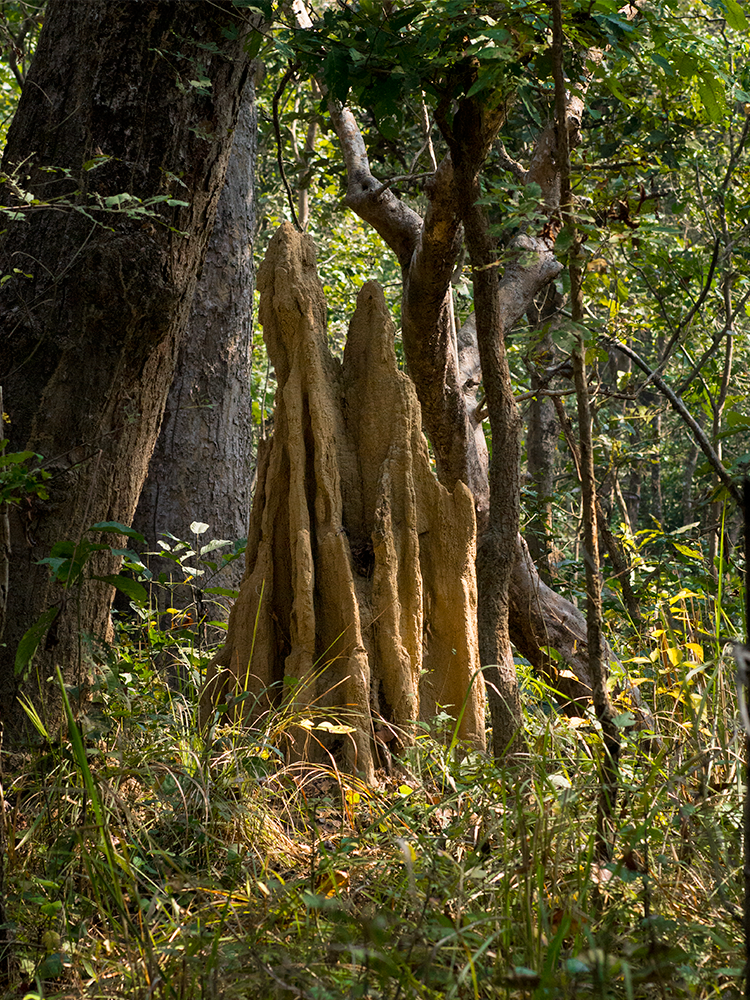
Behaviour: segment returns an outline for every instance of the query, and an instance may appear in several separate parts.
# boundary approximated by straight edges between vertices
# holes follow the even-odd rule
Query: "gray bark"
[[[152,551],[164,531],[187,541],[196,541],[189,530],[193,520],[209,524],[209,531],[199,539],[203,544],[211,539],[237,540],[247,534],[254,463],[251,394],[251,369],[253,292],[254,176],[257,121],[252,80],[246,84],[216,219],[193,302],[159,436],[133,524],[145,536]],[[243,569],[243,559],[230,564],[216,583],[223,587],[238,588]],[[151,560],[151,570],[173,572],[176,566],[165,560]],[[209,557],[215,562],[228,548]]]
[[[531,508],[532,513],[525,530],[525,536],[534,562],[546,583],[550,584],[554,575],[554,565],[552,555],[552,497],[554,493],[555,463],[559,430],[553,399],[541,393],[532,397],[529,403],[526,440],[527,468],[530,484],[536,495]],[[541,295],[539,304],[534,303],[527,314],[531,328],[539,332],[540,340],[535,344],[529,361],[532,389],[538,389],[544,386],[546,368],[550,367],[554,357],[554,346],[549,328],[562,307],[564,299],[550,283]]]

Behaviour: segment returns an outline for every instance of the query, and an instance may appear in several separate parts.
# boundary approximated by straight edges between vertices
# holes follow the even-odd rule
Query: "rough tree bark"
[[[532,559],[545,583],[551,584],[555,571],[553,555],[552,498],[554,490],[555,462],[559,429],[553,400],[542,391],[554,357],[554,347],[549,327],[556,321],[564,300],[551,282],[528,311],[527,316],[531,329],[538,331],[538,340],[533,344],[527,363],[531,379],[531,388],[538,391],[529,401],[526,430],[526,450],[527,470],[531,488],[536,492],[524,533]]]
[[[5,645],[0,651],[0,701],[7,732],[19,733],[24,715],[18,707],[14,657],[19,637],[53,603],[60,611],[35,660],[43,692],[53,690],[44,682],[58,664],[71,679],[83,665],[80,635],[107,633],[111,587],[92,581],[70,600],[36,562],[61,538],[78,542],[93,522],[131,520],[155,442],[206,243],[212,228],[247,70],[242,30],[234,41],[226,39],[239,22],[231,3],[135,2],[52,0],[2,161],[6,175],[18,171],[21,185],[42,200],[64,193],[82,206],[129,191],[140,199],[164,195],[190,202],[186,208],[164,206],[164,221],[100,213],[96,220],[75,210],[36,210],[25,222],[10,222],[0,241],[0,272],[12,275],[0,291],[0,379],[11,418],[11,447],[43,453],[53,474],[49,501],[12,513],[12,550]],[[99,560],[98,575],[115,570],[116,560]],[[97,169],[81,169],[101,154]]]
[[[253,241],[255,225],[254,182],[257,119],[253,79],[247,80],[215,222],[193,301],[158,439],[132,525],[145,536],[152,550],[162,533],[168,531],[180,539],[191,540],[190,524],[196,520],[210,524],[209,538],[233,540],[245,537],[249,515],[254,461],[251,398],[251,369],[253,294]],[[241,559],[229,565],[218,582],[223,587],[238,588],[243,569]],[[174,564],[163,560],[151,566],[152,570],[174,570]]]
[[[227,643],[209,667],[201,704],[203,724],[211,720],[217,702],[233,703],[240,714],[258,717],[284,690],[290,703],[312,722],[334,706],[333,719],[352,725],[340,756],[372,780],[377,763],[387,763],[387,742],[412,740],[414,722],[447,706],[459,721],[459,734],[481,748],[484,744],[484,689],[481,679],[476,632],[475,523],[472,493],[459,481],[450,494],[433,476],[413,383],[397,367],[393,344],[394,331],[380,286],[372,282],[362,288],[350,327],[342,365],[327,350],[324,292],[315,270],[313,241],[286,224],[275,234],[257,279],[261,295],[260,320],[278,383],[273,436],[259,458],[258,482],[249,531],[246,574],[230,617]]]
[[[478,351],[494,450],[489,469],[489,513],[479,539],[477,556],[478,620],[480,655],[488,687],[495,757],[499,759],[507,753],[521,747],[522,719],[519,689],[509,631],[509,583],[514,561],[520,509],[520,415],[515,402],[504,340],[510,328],[497,274],[497,246],[490,237],[486,208],[476,205],[480,194],[479,175],[504,118],[504,106],[488,112],[480,100],[467,98],[461,101],[451,123],[441,114],[437,120],[449,148],[454,170],[452,197],[458,211],[471,263]]]

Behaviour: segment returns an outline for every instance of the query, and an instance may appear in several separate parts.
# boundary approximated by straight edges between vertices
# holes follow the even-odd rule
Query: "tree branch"
[[[687,409],[684,404],[666,382],[643,361],[638,354],[627,345],[612,337],[601,337],[602,341],[626,354],[649,378],[669,401],[672,407],[691,430],[695,440],[716,472],[719,478],[737,504],[741,506],[742,500],[739,488],[733,480],[719,458],[703,430]]]

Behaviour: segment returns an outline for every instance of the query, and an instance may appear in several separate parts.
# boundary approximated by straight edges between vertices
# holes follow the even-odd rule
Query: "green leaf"
[[[680,543],[672,542],[677,551],[688,557],[701,559],[702,555],[701,551]]]
[[[124,192],[119,194],[110,196],[104,199],[104,203],[107,209],[117,210],[123,205],[131,202],[140,200],[126,192]]]
[[[201,556],[231,544],[231,540],[215,539],[200,548],[199,553]]]
[[[118,533],[135,539],[145,545],[145,537],[133,528],[116,521],[109,521],[107,522],[100,522],[93,525],[87,530],[92,531],[98,531]]]
[[[120,574],[116,575],[98,576],[93,578],[110,584],[123,593],[133,601],[141,606],[145,606],[148,601],[148,593],[141,583],[137,582],[127,575]]]
[[[21,675],[33,658],[38,646],[59,613],[60,608],[50,608],[42,614],[20,640],[16,653],[14,668],[16,676]]]
[[[722,4],[725,10],[727,24],[732,28],[736,30],[746,32],[750,29],[750,25],[748,19],[737,0],[723,0]]]
[[[481,73],[472,85],[466,95],[467,99],[472,97],[479,93],[490,85],[492,81],[492,77],[486,73]]]
[[[563,658],[559,651],[553,647],[547,646],[543,646],[539,648],[541,652],[549,657],[551,661],[556,662],[562,662]]]
[[[113,555],[120,556],[139,567],[145,568],[140,555],[133,550],[126,548],[116,548],[112,547],[111,551]]]
[[[250,59],[254,59],[257,55],[260,49],[264,35],[259,31],[254,31],[245,42],[244,48]]]
[[[87,172],[97,168],[103,164],[108,162],[112,157],[104,154],[100,154],[85,162],[82,166],[82,169]]]
[[[25,452],[21,452],[13,453],[0,457],[0,466],[16,464],[22,463],[35,456],[34,452],[27,451]]]
[[[716,77],[707,73],[702,73],[697,79],[697,88],[703,105],[712,121],[717,122],[721,120],[726,111],[726,101],[724,88],[720,80]]]
[[[394,32],[399,30],[408,25],[424,10],[423,4],[416,4],[401,12],[391,15],[388,19],[388,23]]]
[[[700,69],[700,64],[697,58],[690,53],[684,52],[678,52],[674,64],[674,69],[677,74],[685,79],[690,79],[697,75]]]
[[[616,715],[612,720],[615,726],[621,729],[629,728],[635,725],[636,721],[634,714],[629,711]]]
[[[60,953],[54,953],[44,958],[36,973],[38,978],[42,980],[59,979],[64,973],[64,967]]]
[[[110,547],[103,544],[90,542],[84,538],[79,544],[69,540],[64,540],[54,544],[49,557],[38,560],[38,565],[49,565],[54,578],[66,588],[72,587],[80,578],[86,563],[93,552],[106,550]]]

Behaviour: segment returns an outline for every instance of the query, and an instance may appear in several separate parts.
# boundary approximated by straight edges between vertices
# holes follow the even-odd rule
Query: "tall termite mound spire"
[[[261,325],[278,381],[273,435],[259,455],[258,480],[249,529],[246,571],[229,623],[227,643],[209,666],[201,713],[205,723],[220,700],[247,692],[240,704],[244,716],[255,716],[280,699],[334,709],[355,729],[346,740],[345,761],[371,778],[378,764],[380,740],[392,730],[408,742],[416,719],[432,717],[441,705],[459,720],[460,737],[484,747],[484,689],[479,666],[476,630],[475,525],[472,494],[461,482],[451,495],[433,476],[414,386],[398,368],[393,347],[394,329],[379,285],[369,281],[360,292],[341,364],[326,347],[326,303],[315,265],[313,241],[286,224],[274,236],[258,274]]]

